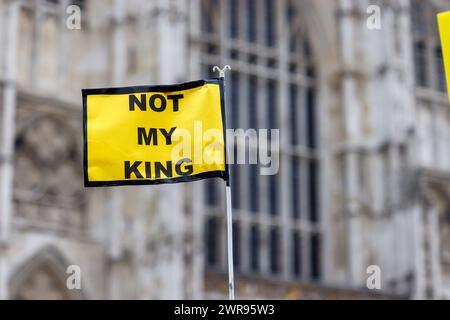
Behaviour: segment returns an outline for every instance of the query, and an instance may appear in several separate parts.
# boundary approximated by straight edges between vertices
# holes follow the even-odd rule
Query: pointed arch
[[[77,299],[85,299],[84,293],[80,290],[69,290],[66,286],[66,280],[67,278],[66,269],[70,264],[61,252],[52,244],[41,249],[19,266],[10,279],[11,299],[22,299],[31,300],[35,299],[54,300],[65,299],[63,300]]]

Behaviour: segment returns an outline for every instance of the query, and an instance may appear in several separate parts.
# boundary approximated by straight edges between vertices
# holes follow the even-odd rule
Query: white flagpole
[[[232,218],[232,207],[231,190],[230,175],[226,182],[226,200],[227,222],[227,241],[228,263],[229,292],[229,299],[234,301],[235,297],[234,277],[233,250],[233,241]],[[219,71],[219,77],[223,79],[225,88],[225,72],[232,69],[227,64],[222,70],[218,66],[214,66],[213,71]],[[228,165],[228,155],[226,156],[226,165]],[[228,153],[228,148],[226,148],[226,152]],[[224,115],[226,118],[226,111]],[[226,110],[226,106],[224,106],[225,110]],[[222,93],[225,95],[225,92]]]
[[[229,299],[234,301],[235,297],[234,279],[233,252],[233,243],[232,220],[232,210],[231,191],[231,187],[228,181],[226,187],[226,196],[227,218],[227,235],[228,257],[228,261],[229,283]]]

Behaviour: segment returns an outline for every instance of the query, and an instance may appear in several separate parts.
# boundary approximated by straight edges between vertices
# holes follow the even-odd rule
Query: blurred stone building
[[[212,180],[166,186],[84,189],[82,183],[82,143],[81,88],[171,83],[213,76],[211,66],[229,64],[234,69],[227,77],[228,115],[231,128],[280,128],[280,172],[274,176],[260,176],[257,165],[233,166],[234,245],[237,291],[238,298],[449,298],[450,290],[450,114],[435,14],[450,8],[450,1],[390,0],[183,0],[95,0],[0,0],[0,298],[113,299],[150,299],[219,298],[227,296],[224,182]],[[82,286],[79,291],[66,288],[68,265],[80,266]],[[382,290],[367,290],[367,266],[380,266]],[[81,30],[67,27],[71,3],[81,8]],[[381,7],[381,30],[367,27],[367,22],[374,12],[370,4]]]

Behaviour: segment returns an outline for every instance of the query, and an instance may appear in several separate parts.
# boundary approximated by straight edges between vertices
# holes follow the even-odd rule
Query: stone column
[[[355,63],[357,60],[354,44],[356,41],[355,27],[361,27],[357,22],[355,15],[355,6],[353,0],[340,0],[340,34],[341,40],[342,86],[342,105],[344,116],[344,127],[346,139],[344,149],[344,173],[346,185],[345,186],[345,206],[344,210],[347,223],[347,229],[348,279],[349,284],[355,286],[359,284],[363,271],[361,267],[360,247],[359,246],[361,240],[360,233],[360,224],[358,214],[359,209],[358,198],[358,161],[356,149],[360,133],[358,124],[360,123],[359,110],[356,83],[357,85],[357,70]]]
[[[0,10],[0,16],[4,17],[3,21],[4,25],[3,29],[5,42],[4,44],[5,52],[4,60],[2,61],[4,69],[4,76],[0,81],[2,85],[2,107],[0,111],[1,126],[0,145],[0,299],[8,299],[8,263],[7,252],[11,236],[12,205],[13,179],[14,139],[15,129],[15,116],[17,99],[16,76],[18,25],[19,1],[7,1]]]
[[[416,205],[413,210],[413,233],[414,259],[414,280],[412,296],[413,299],[425,299],[425,289],[426,285],[425,278],[425,264],[423,236],[423,209],[421,205]]]
[[[437,207],[432,207],[428,209],[427,216],[427,223],[428,231],[427,233],[430,250],[428,254],[429,254],[430,271],[431,271],[430,278],[432,293],[431,298],[435,299],[439,299],[441,296],[441,265],[440,252],[439,225],[439,213]]]
[[[286,1],[276,1],[277,27],[279,57],[278,72],[278,76],[279,88],[277,96],[277,104],[280,108],[279,115],[280,120],[279,122],[280,128],[284,128],[287,133],[290,129],[289,108],[289,90],[281,91],[281,88],[289,88],[287,74],[283,70],[288,64],[288,51],[289,43],[288,34],[286,31],[286,22],[284,18],[284,8],[286,8]],[[280,221],[284,230],[289,230],[290,222],[291,207],[290,194],[290,185],[286,183],[281,184],[278,192],[280,201]],[[292,251],[291,235],[289,232],[282,232],[280,239],[281,246],[280,250],[282,253],[281,270],[283,279],[289,279],[290,264]],[[278,175],[279,181],[291,181],[291,170],[289,158],[284,154],[280,152],[280,169]],[[289,136],[280,132],[280,151],[289,146]]]
[[[182,299],[184,295],[183,277],[185,273],[183,254],[185,243],[184,199],[183,194],[188,186],[183,184],[155,186],[158,201],[157,206],[158,223],[161,231],[159,244],[157,248],[158,253],[156,256],[159,261],[154,261],[161,286],[159,290],[159,298],[166,299]],[[188,21],[187,17],[188,3],[184,1],[175,1],[157,0],[155,4],[159,13],[156,18],[157,48],[156,52],[158,83],[174,83],[187,80],[187,72],[189,68],[188,51]]]
[[[109,259],[108,274],[108,289],[107,294],[109,299],[117,299],[126,298],[121,294],[123,286],[121,282],[120,263],[122,256],[123,248],[122,237],[124,236],[123,231],[123,212],[122,208],[123,196],[123,191],[119,187],[115,187],[108,190],[109,202],[106,207],[108,219],[107,233],[108,237],[107,250],[107,254]],[[125,22],[126,6],[124,0],[115,0],[113,9],[112,24],[113,31],[112,36],[112,82],[114,86],[123,86],[126,74],[126,56],[125,35],[126,37]]]

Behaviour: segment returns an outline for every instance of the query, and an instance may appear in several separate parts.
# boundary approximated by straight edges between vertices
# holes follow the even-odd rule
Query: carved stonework
[[[81,227],[83,222],[82,216],[84,209],[85,199],[83,191],[82,173],[81,122],[78,118],[70,114],[48,112],[44,110],[34,110],[26,108],[19,108],[17,117],[18,125],[15,142],[16,146],[14,181],[14,196],[17,213],[20,216],[41,222],[45,225],[68,228]]]
[[[53,246],[48,246],[40,249],[15,270],[10,279],[11,291],[11,299],[30,300],[40,299],[47,300],[76,299],[84,299],[83,288],[70,290],[67,287],[67,275],[66,271],[69,264],[59,249]]]
[[[68,295],[65,293],[64,288],[60,285],[55,278],[52,274],[50,268],[43,266],[39,269],[34,271],[34,273],[29,276],[24,283],[23,287],[18,290],[14,299],[27,300],[34,300],[38,299],[49,300],[57,300],[68,299]]]

